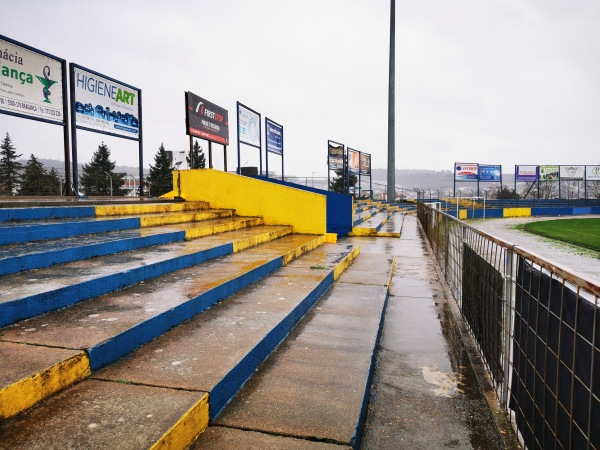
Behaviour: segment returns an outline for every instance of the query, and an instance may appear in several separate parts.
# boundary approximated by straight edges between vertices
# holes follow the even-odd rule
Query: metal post
[[[389,80],[388,103],[388,156],[387,179],[387,199],[389,203],[395,201],[395,0],[390,0],[390,36],[389,59]]]
[[[209,168],[211,169],[213,168],[212,153],[212,141],[209,140],[208,143],[209,162]]]
[[[69,105],[68,100],[69,96],[67,90],[67,69],[66,62],[62,60],[61,65],[63,76],[62,82],[63,98],[63,135],[64,145],[65,167],[66,193],[67,196],[72,195],[71,183],[70,182],[71,177],[70,158],[69,135]],[[61,186],[61,197],[62,195],[62,184]]]
[[[138,93],[138,108],[139,122],[138,120],[139,132],[138,146],[139,156],[139,173],[140,181],[139,194],[141,197],[144,193],[144,180],[143,175],[144,171],[143,166],[143,131],[142,127],[143,122],[142,117],[142,90],[140,89]]]

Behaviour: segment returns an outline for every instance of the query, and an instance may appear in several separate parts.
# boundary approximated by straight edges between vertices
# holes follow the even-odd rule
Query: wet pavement
[[[371,393],[371,401],[361,449],[436,449],[440,448],[487,449],[504,448],[487,402],[481,390],[454,320],[450,302],[436,272],[430,252],[418,226],[416,216],[406,216],[399,245],[395,245],[392,251],[397,260],[397,264],[387,309]]]
[[[536,254],[564,269],[577,274],[591,281],[600,282],[600,253],[567,243],[547,238],[520,230],[518,226],[522,224],[534,221],[562,219],[571,219],[575,216],[561,217],[540,217],[468,220],[467,223],[488,234],[506,241],[511,244],[515,244],[525,250]],[[596,215],[586,215],[585,218],[600,217]]]

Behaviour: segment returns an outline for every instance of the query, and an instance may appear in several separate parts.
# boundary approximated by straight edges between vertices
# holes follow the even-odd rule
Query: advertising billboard
[[[267,118],[265,119],[266,137],[266,151],[282,155],[283,153],[283,127]]]
[[[584,180],[585,176],[585,166],[581,165],[560,165],[560,171],[559,175],[561,180]]]
[[[525,165],[519,166],[518,164],[515,168],[515,180],[518,182],[530,182],[538,180],[539,172],[538,166]]]
[[[474,163],[455,163],[455,181],[476,181],[478,178],[478,164]]]
[[[139,96],[140,90],[79,66],[71,64],[72,83],[75,109],[73,113],[75,117],[75,126],[83,129],[139,140]]]
[[[501,165],[479,165],[479,180],[481,181],[496,182],[500,182],[502,176]]]
[[[259,148],[261,147],[260,119],[260,115],[256,112],[239,103],[238,104],[238,138],[240,142]]]
[[[360,153],[360,173],[366,175],[370,175],[371,173],[371,154],[364,153]]]
[[[596,165],[592,166],[586,166],[586,180],[589,181],[600,181],[600,166]]]
[[[221,107],[202,98],[197,95],[187,91],[185,96],[186,104],[186,127],[188,135],[225,145],[229,145],[228,111]]]
[[[344,169],[344,145],[330,141],[328,141],[328,155],[329,169],[331,170]]]
[[[67,76],[62,71],[63,61],[22,46],[12,41],[0,36],[0,111],[49,121],[64,122],[63,99],[63,78]]]
[[[349,148],[348,149],[348,170],[354,174],[358,174],[360,170],[360,152],[356,150]]]
[[[558,165],[547,165],[545,166],[539,166],[539,179],[542,181],[559,181],[559,169]]]

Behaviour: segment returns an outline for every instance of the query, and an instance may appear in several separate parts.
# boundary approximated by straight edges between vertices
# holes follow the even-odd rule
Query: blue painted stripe
[[[128,354],[137,348],[156,338],[172,328],[179,325],[224,299],[282,267],[282,258],[278,257],[239,276],[227,281],[176,307],[135,326],[123,332],[100,344],[89,349],[89,357],[91,370],[95,371]]]
[[[198,264],[211,259],[233,253],[233,243],[228,243],[213,248],[132,269],[69,286],[0,304],[0,327],[25,319],[43,314],[57,309],[64,308],[85,300],[112,292],[130,285]]]
[[[128,218],[126,219],[115,219],[83,221],[56,223],[46,224],[0,227],[0,245],[4,245],[16,243],[23,243],[51,239],[56,239],[81,235],[140,228],[140,218]]]
[[[35,253],[0,259],[0,276],[17,273],[23,271],[48,267],[59,264],[112,254],[119,253],[156,245],[166,244],[185,241],[185,231],[178,231],[147,236],[129,238],[82,246],[54,250],[41,253]]]
[[[333,270],[296,306],[296,308],[277,325],[226,375],[221,380],[212,390],[209,395],[209,411],[211,420],[215,418],[231,400],[252,375],[258,367],[285,338],[301,319],[332,285],[334,281]]]
[[[42,220],[62,218],[72,218],[95,217],[95,207],[91,206],[75,206],[73,207],[43,207],[21,208],[4,208],[0,209],[0,222],[28,220]]]

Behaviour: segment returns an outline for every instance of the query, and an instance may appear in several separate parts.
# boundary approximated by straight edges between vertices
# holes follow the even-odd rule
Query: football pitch
[[[551,238],[567,242],[600,252],[600,218],[576,218],[572,219],[549,220],[532,222],[523,225],[523,229],[530,232]]]

